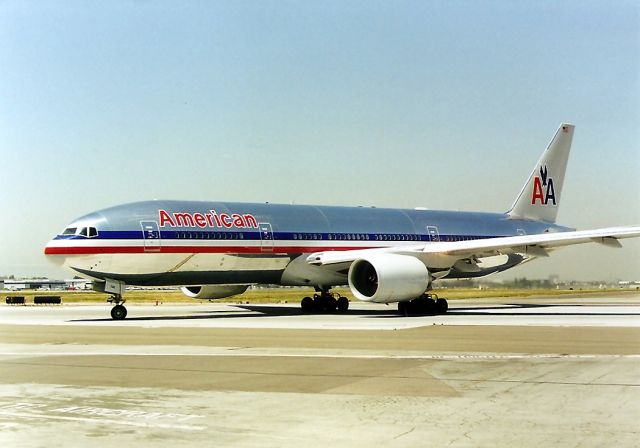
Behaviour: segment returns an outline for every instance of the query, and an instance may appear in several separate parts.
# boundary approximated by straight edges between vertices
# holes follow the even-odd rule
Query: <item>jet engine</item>
[[[232,296],[244,293],[249,285],[204,285],[200,286],[186,286],[181,288],[183,294],[191,298],[198,299],[218,299]]]
[[[355,261],[351,264],[348,274],[348,280],[349,286],[354,296],[360,300],[383,303],[395,302],[414,299],[420,296],[428,289],[430,282],[430,274],[423,262],[412,256],[393,254],[375,254]]]

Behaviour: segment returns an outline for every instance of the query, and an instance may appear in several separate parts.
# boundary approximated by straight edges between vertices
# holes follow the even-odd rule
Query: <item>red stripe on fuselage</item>
[[[155,253],[223,253],[263,254],[274,253],[309,253],[325,251],[337,251],[371,249],[376,247],[370,246],[367,247],[363,246],[349,247],[341,246],[337,247],[333,246],[274,246],[276,247],[245,246],[165,246],[158,248],[146,248],[142,246],[114,246],[94,247],[70,246],[68,247],[46,247],[44,251],[45,255],[79,255],[112,254]]]

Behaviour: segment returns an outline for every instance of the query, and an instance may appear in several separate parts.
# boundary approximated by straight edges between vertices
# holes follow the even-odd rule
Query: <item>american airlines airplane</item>
[[[578,231],[555,223],[574,129],[572,124],[561,124],[507,213],[490,213],[381,208],[181,201],[148,201],[116,206],[88,214],[75,220],[46,245],[45,253],[49,259],[94,282],[94,289],[110,294],[112,318],[118,320],[126,318],[125,286],[181,286],[185,295],[197,299],[218,299],[243,293],[252,284],[271,284],[314,287],[316,293],[301,300],[302,311],[347,311],[350,301],[331,292],[331,287],[347,285],[358,300],[379,303],[397,303],[400,314],[423,314],[446,313],[448,302],[429,293],[434,283],[441,279],[478,277],[503,271],[538,257],[547,257],[554,249],[569,245],[593,242],[620,248],[620,239],[640,236],[640,226]]]

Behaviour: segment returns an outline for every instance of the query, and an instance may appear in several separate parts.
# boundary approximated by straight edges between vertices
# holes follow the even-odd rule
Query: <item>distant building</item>
[[[91,289],[91,282],[87,280],[83,279],[56,280],[46,279],[33,279],[11,280],[5,279],[1,285],[0,289],[15,291],[26,290],[63,290],[86,289]]]

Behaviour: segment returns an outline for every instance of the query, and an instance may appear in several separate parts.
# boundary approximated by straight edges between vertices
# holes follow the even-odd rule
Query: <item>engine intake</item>
[[[419,297],[428,289],[430,282],[430,275],[426,266],[418,259],[412,256],[393,254],[377,254],[354,261],[350,267],[348,275],[349,288],[358,300],[382,303],[396,302],[413,299]]]
[[[201,286],[188,286],[180,288],[184,294],[190,298],[199,299],[218,299],[232,296],[244,293],[247,289],[249,285],[203,285]]]

